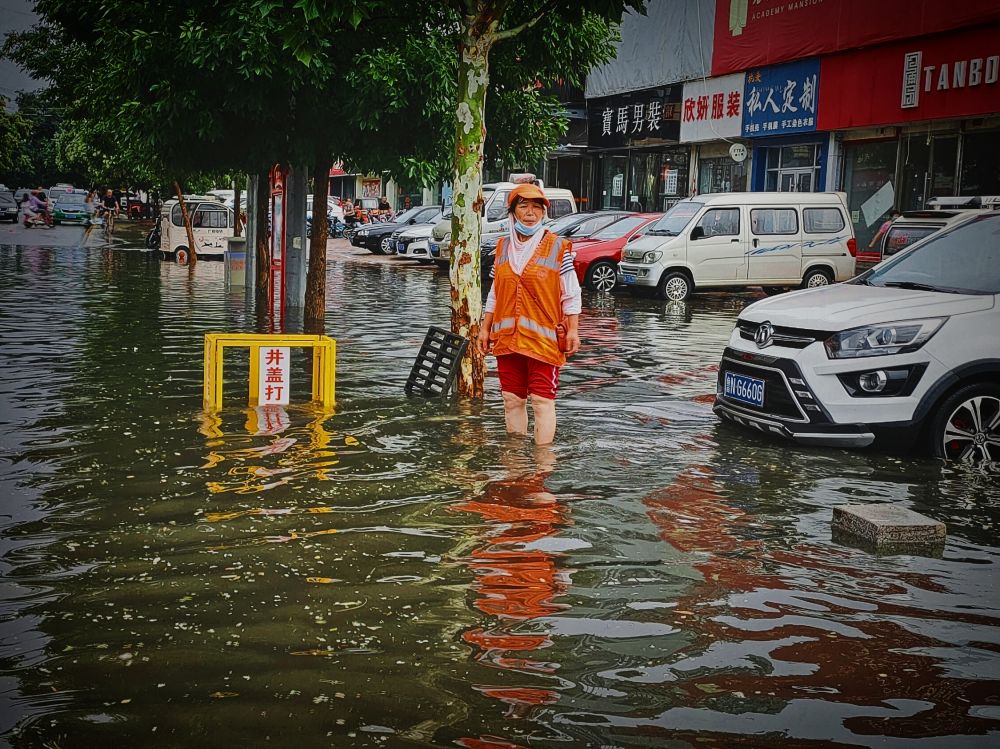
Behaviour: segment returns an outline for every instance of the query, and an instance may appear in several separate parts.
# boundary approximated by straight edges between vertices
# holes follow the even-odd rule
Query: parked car
[[[587,237],[571,238],[574,255],[574,267],[581,286],[597,291],[612,291],[618,283],[618,264],[622,257],[624,247],[630,242],[642,236],[647,228],[655,221],[662,217],[662,212],[630,215],[615,221]]]
[[[47,196],[50,201],[55,201],[62,195],[68,193],[74,193],[86,195],[88,191],[76,188],[72,184],[66,183],[57,183],[46,191]]]
[[[968,214],[955,224],[917,243],[847,283],[793,293],[755,303],[742,311],[720,364],[715,411],[721,418],[751,429],[809,444],[861,447],[878,442],[895,449],[921,444],[939,457],[961,461],[1000,462],[1000,212]]]
[[[440,209],[436,206],[419,206],[410,209],[398,215],[394,221],[387,223],[366,224],[355,231],[349,240],[354,246],[366,248],[376,255],[395,254],[395,240],[391,237],[394,231],[418,224],[437,222],[440,218]]]
[[[662,299],[685,301],[695,289],[759,286],[771,291],[782,291],[793,286],[809,287],[824,286],[854,277],[857,247],[847,209],[846,193],[718,193],[689,198],[676,203],[642,238],[627,247],[620,268],[626,286],[655,290]]]
[[[6,220],[12,223],[16,223],[18,219],[18,205],[12,192],[8,191],[0,191],[0,220]]]
[[[83,224],[88,222],[90,218],[85,201],[86,193],[81,194],[75,191],[59,195],[54,202],[53,213],[53,220],[55,224],[66,223],[78,223]]]
[[[199,259],[223,259],[226,248],[226,238],[232,235],[235,214],[233,209],[226,206],[214,196],[185,195],[185,203],[191,219],[192,229]],[[161,240],[159,247],[160,256],[165,259],[172,259],[179,263],[186,263],[190,255],[186,230],[184,226],[180,203],[174,198],[163,203],[160,216]]]
[[[926,237],[964,220],[964,216],[970,211],[980,212],[992,210],[1000,210],[1000,196],[949,197],[933,198],[929,201],[925,210],[905,212],[894,221],[888,230],[881,238],[876,248],[859,251],[857,258],[859,263],[878,263]]]
[[[413,258],[423,262],[432,262],[429,255],[429,242],[434,223],[428,223],[415,225],[407,229],[393,232],[397,256]]]
[[[14,199],[19,207],[25,200],[29,198],[32,191],[32,188],[20,188],[14,192]]]

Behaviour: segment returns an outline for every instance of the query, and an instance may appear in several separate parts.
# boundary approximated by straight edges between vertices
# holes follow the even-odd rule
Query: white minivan
[[[853,278],[855,271],[856,244],[844,193],[720,193],[693,197],[680,201],[639,238],[627,245],[618,269],[626,287],[655,289],[661,298],[682,302],[697,290],[761,285],[768,293],[795,287],[818,287]]]

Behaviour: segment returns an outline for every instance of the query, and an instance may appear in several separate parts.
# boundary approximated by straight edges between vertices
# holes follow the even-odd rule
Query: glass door
[[[601,193],[601,209],[624,209],[626,194],[626,172],[628,161],[627,156],[605,155],[601,157],[602,188]]]
[[[814,169],[808,168],[809,169],[780,170],[778,177],[778,191],[783,192],[812,192],[815,173]]]

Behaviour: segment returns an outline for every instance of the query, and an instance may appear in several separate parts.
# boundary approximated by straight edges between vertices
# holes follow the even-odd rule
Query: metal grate
[[[447,394],[451,388],[457,375],[461,360],[469,343],[467,339],[440,328],[431,326],[428,330],[416,360],[414,363],[404,389],[408,395],[439,396]]]

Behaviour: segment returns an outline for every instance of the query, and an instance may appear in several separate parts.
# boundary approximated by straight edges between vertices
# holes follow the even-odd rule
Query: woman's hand
[[[490,344],[489,337],[489,327],[485,325],[482,325],[476,340],[476,348],[483,356],[489,353]]]
[[[579,334],[577,330],[568,330],[566,335],[567,349],[564,353],[568,357],[576,353],[580,350],[581,344]]]

